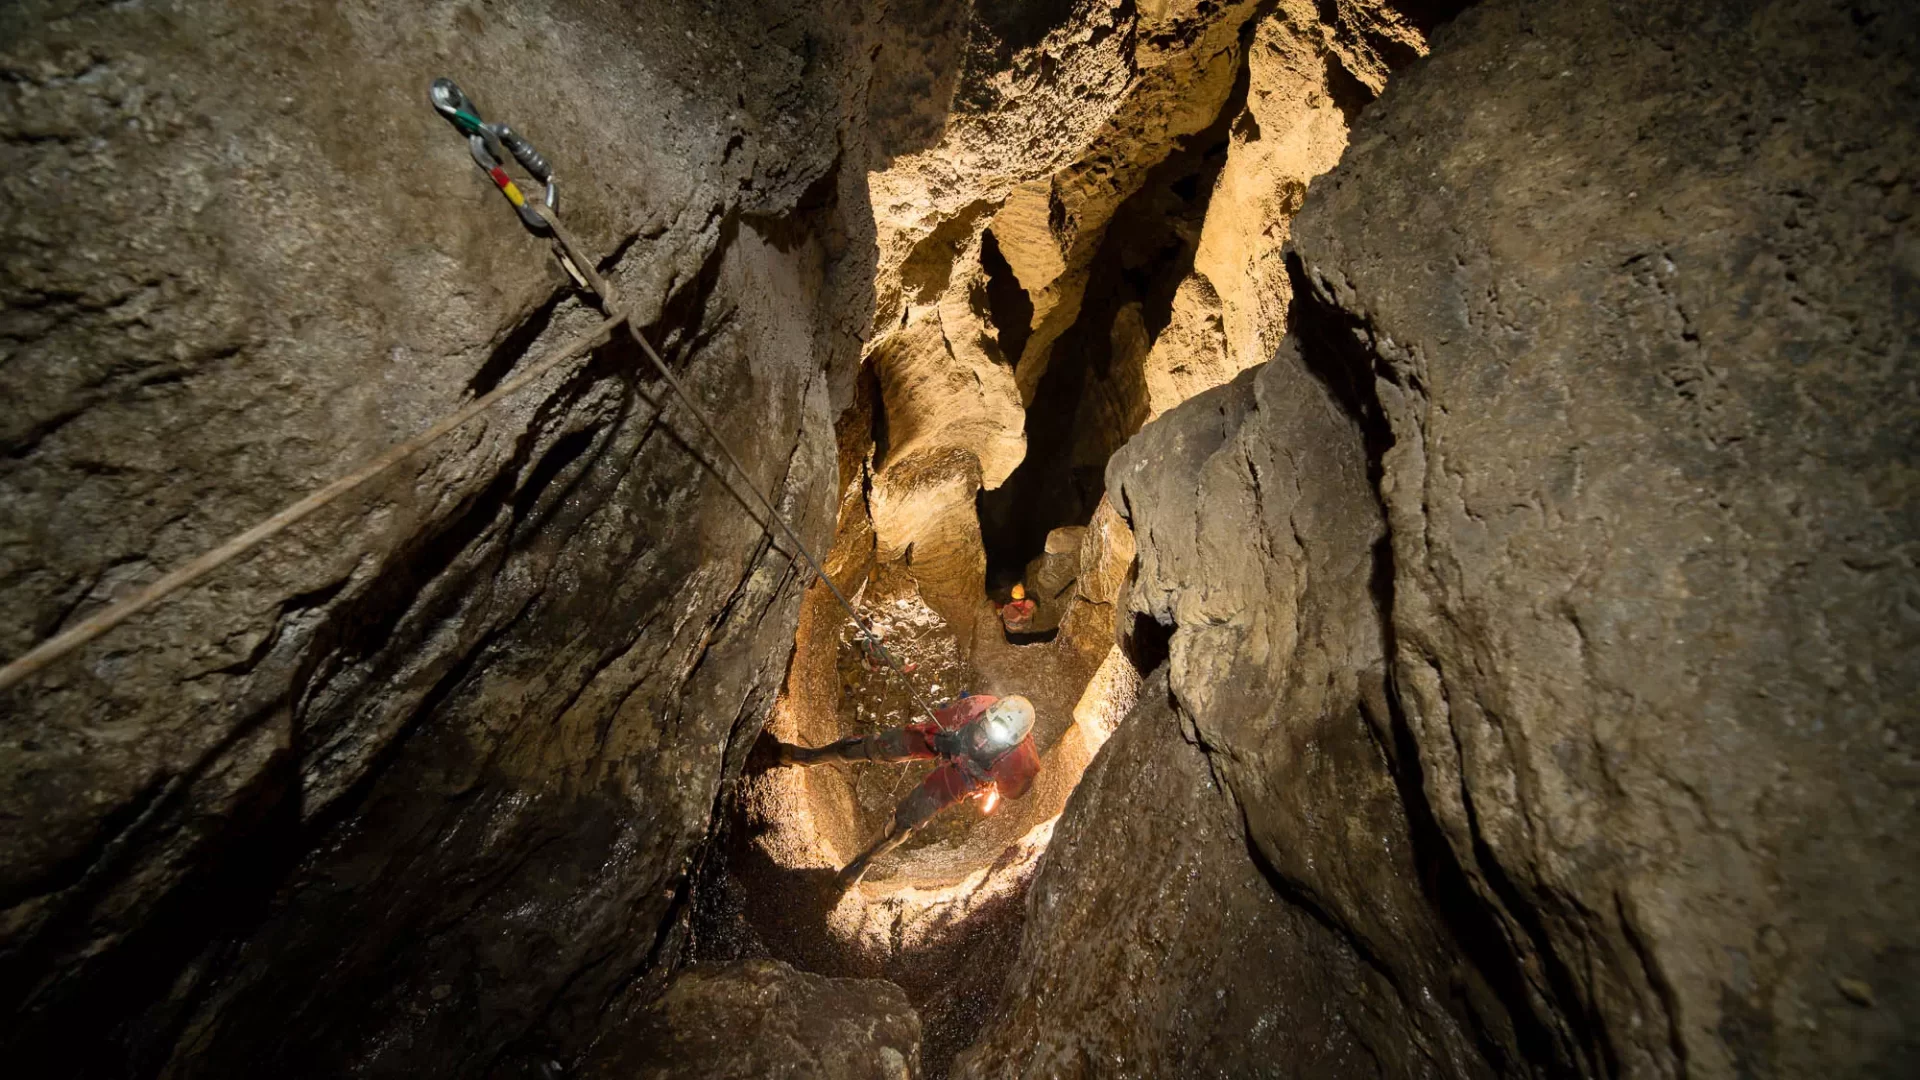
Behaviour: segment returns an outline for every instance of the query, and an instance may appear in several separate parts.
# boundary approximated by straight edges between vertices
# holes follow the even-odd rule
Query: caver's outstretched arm
[[[1032,738],[1034,714],[1030,701],[1016,694],[1003,699],[981,695],[958,698],[937,709],[932,722],[861,736],[848,737],[818,749],[779,743],[778,752],[782,764],[811,765],[832,762],[899,762],[938,758],[944,761],[898,807],[885,835],[845,867],[840,876],[843,888],[857,883],[875,858],[895,848],[942,809],[973,796],[992,792],[1016,799],[1025,794],[1039,768]]]
[[[931,758],[938,755],[924,734],[913,728],[901,728],[867,735],[844,738],[826,746],[811,748],[782,743],[778,744],[779,761],[783,764],[810,765],[837,762],[898,762]]]
[[[935,741],[940,732],[956,732],[981,715],[998,699],[984,695],[970,695],[945,703],[936,710],[937,723],[923,723],[867,735],[847,737],[823,747],[811,748],[782,743],[776,747],[780,764],[807,765],[840,762],[897,762],[941,757],[942,751]]]

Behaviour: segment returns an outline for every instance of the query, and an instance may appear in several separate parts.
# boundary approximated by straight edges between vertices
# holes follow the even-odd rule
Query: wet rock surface
[[[721,967],[693,967],[676,976],[659,998],[597,1048],[579,1075],[600,1080],[751,1080],[764,1077],[797,1080],[919,1080],[921,1022],[900,988],[881,980],[825,978],[772,960],[748,960]]]

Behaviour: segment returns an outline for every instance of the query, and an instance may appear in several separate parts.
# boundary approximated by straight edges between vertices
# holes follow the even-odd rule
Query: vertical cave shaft
[[[1914,553],[1916,58],[1920,13],[1903,3],[1304,0],[801,0],[797,3],[220,5],[27,1],[0,9],[0,392],[0,661],[18,660],[385,448],[510,389],[469,424],[0,691],[0,1057],[24,1075],[186,1078],[240,1074],[527,1078],[667,1076],[1891,1076],[1916,1070],[1913,706],[1920,638]],[[899,728],[963,692],[1032,701],[1032,787],[947,806],[849,887],[835,879],[942,760],[782,766],[777,742],[813,747]],[[448,75],[566,179],[565,219],[671,375],[605,327],[501,192],[530,180],[508,146],[477,153],[426,98]],[[875,662],[832,592],[838,588],[907,672]],[[681,385],[729,447],[723,459],[676,393]],[[765,494],[795,535],[774,532],[740,484]]]

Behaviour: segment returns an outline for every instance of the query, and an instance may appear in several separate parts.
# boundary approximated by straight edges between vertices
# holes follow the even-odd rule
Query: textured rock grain
[[[967,1060],[971,1075],[1461,1075],[1489,1069],[1487,1055],[1517,1054],[1497,990],[1466,959],[1427,895],[1435,868],[1421,863],[1396,783],[1385,720],[1382,620],[1370,590],[1375,549],[1385,525],[1368,483],[1360,428],[1286,345],[1274,362],[1197,396],[1148,426],[1109,466],[1109,488],[1133,528],[1140,555],[1126,600],[1129,609],[1173,628],[1166,671],[1142,690],[1139,706],[1097,756],[1063,816],[1029,902],[1029,927],[1000,1015]]]
[[[1139,359],[1151,416],[1270,358],[1284,334],[1291,291],[1283,256],[1290,223],[1311,181],[1338,162],[1352,118],[1386,83],[1392,70],[1425,53],[1424,23],[1409,16],[1413,4],[1339,4],[1332,9],[1302,0],[1287,0],[1255,24],[1247,49],[1245,97],[1229,126],[1226,160],[1215,184],[1192,256],[1192,272],[1177,288],[1167,326],[1155,339],[1150,354]]]
[[[1918,1062],[1915,721],[1920,661],[1916,543],[1920,244],[1912,228],[1920,144],[1920,14],[1909,4],[1681,3],[1649,8],[1493,1],[1472,11],[1363,118],[1345,160],[1309,193],[1294,239],[1317,300],[1319,341],[1357,376],[1356,401],[1382,419],[1381,491],[1390,523],[1395,682],[1437,824],[1526,975],[1526,1000],[1573,1071],[1594,1075],[1897,1076]]]
[[[697,456],[713,454],[678,407],[666,411],[632,348],[608,346],[445,440],[368,495],[339,505],[7,696],[0,750],[0,1054],[57,1074],[508,1074],[583,1047],[610,999],[654,987],[672,957],[687,861],[706,832],[719,786],[757,730],[791,644],[798,592],[793,565]],[[757,4],[651,5],[368,3],[21,3],[0,12],[0,126],[12,155],[0,198],[0,389],[11,404],[0,423],[0,652],[15,653],[430,422],[593,321],[425,99],[431,77],[453,75],[492,117],[512,121],[556,163],[568,222],[607,264],[642,323],[733,438],[751,473],[816,544],[826,539],[837,489],[832,417],[849,396],[872,279],[871,223],[833,217],[836,196],[865,212],[856,111],[867,90],[860,8],[823,3],[770,20]]]
[[[1236,809],[1214,776],[1207,753],[1182,728],[1162,671],[1148,681],[1139,703],[1091,765],[1061,822],[1028,898],[1028,931],[1004,1000],[1010,1004],[955,1065],[958,1077],[1376,1075],[1370,1055],[1340,1014],[1354,981],[1365,981],[1357,958],[1333,933],[1278,898],[1246,853],[1246,840]],[[1131,887],[1112,887],[1123,866]]]
[[[1112,215],[1183,140],[1211,124],[1227,100],[1242,60],[1239,35],[1257,4],[1183,1],[1141,5],[1081,1],[1072,4],[976,4],[968,25],[950,113],[937,143],[897,157],[871,180],[879,250],[871,357],[881,383],[887,436],[872,479],[876,504],[913,508],[910,515],[874,513],[884,546],[931,556],[914,564],[925,595],[956,626],[975,618],[944,597],[963,597],[972,608],[984,608],[985,554],[957,523],[974,515],[977,492],[999,488],[1028,455],[1027,414],[1055,341],[1075,323],[1092,265]],[[1135,421],[1113,435],[1108,450],[1129,434]]]
[[[1241,940],[1227,904],[1155,907],[1195,882],[1233,873],[1225,848],[1183,864],[1199,837],[1150,835],[1179,802],[1132,753],[1140,724],[1179,725],[1238,816],[1280,922],[1305,911],[1327,943],[1292,953],[1291,978],[1258,988],[1253,970],[1217,974],[1205,987],[1296,1008],[1329,995],[1366,1056],[1275,1073],[1786,1076],[1903,1074],[1914,1067],[1914,777],[1916,385],[1902,360],[1919,342],[1913,204],[1916,14],[1896,5],[1680,4],[1652,10],[1493,1],[1464,16],[1360,118],[1348,156],[1312,188],[1292,226],[1300,262],[1290,341],[1263,367],[1165,412],[1111,461],[1107,488],[1139,545],[1128,607],[1170,630],[1165,704],[1143,703],[1088,769],[1030,897],[1028,932],[997,1022],[965,1060],[973,1075],[1215,1071],[1192,1043],[1257,1044],[1260,1027],[1140,957],[1201,969],[1210,943]],[[1171,999],[1197,1010],[1179,1032],[1152,1021]],[[1139,1032],[1122,1026],[1120,1001],[1145,1006]]]
[[[775,960],[748,960],[719,968],[693,967],[679,974],[656,1001],[598,1047],[581,1074],[594,1080],[920,1080],[921,1022],[902,990],[885,980],[833,979],[802,972]]]

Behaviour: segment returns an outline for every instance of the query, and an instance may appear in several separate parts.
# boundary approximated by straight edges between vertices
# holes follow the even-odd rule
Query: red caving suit
[[[943,762],[895,810],[896,827],[911,829],[919,827],[941,810],[992,785],[1003,798],[1018,799],[1026,793],[1039,769],[1039,759],[1031,731],[1020,743],[990,762],[980,762],[968,756],[946,756],[935,748],[932,737],[939,732],[957,732],[980,717],[998,698],[987,695],[974,695],[951,702],[935,710],[937,719],[833,744],[837,757],[883,761],[898,761],[943,758]]]

